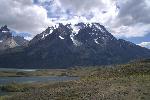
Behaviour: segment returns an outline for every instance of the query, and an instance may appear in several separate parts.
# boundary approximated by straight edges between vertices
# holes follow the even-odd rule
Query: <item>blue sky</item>
[[[54,25],[58,23],[70,23],[74,24],[80,22],[84,22],[89,23],[94,22],[98,22],[105,26],[116,38],[122,38],[130,41],[137,44],[141,44],[141,46],[149,47],[150,43],[150,1],[148,0],[0,0],[0,26],[7,24],[10,28],[18,33],[28,33],[31,35],[27,35],[26,38],[30,39],[35,36],[35,35],[40,33],[48,27]]]
[[[123,39],[130,41],[136,44],[139,44],[144,41],[145,42],[149,42],[150,40],[150,34],[148,34],[142,37],[136,37],[124,38]]]

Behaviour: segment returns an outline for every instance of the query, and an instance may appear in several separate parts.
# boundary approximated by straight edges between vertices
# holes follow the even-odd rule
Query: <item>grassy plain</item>
[[[150,60],[144,60],[121,65],[104,66],[90,67],[84,67],[86,68],[77,67],[64,70],[62,71],[64,72],[58,75],[76,76],[80,77],[80,80],[64,82],[51,83],[35,84],[14,84],[2,86],[1,87],[2,90],[13,92],[17,92],[16,94],[9,96],[2,96],[0,100],[150,100]]]

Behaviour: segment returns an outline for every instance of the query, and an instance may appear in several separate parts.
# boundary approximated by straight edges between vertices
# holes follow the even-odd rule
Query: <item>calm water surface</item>
[[[79,78],[78,77],[74,77],[60,76],[45,76],[41,77],[39,76],[35,76],[33,77],[0,77],[0,85],[7,84],[9,84],[13,82],[18,83],[32,83],[36,82],[34,83],[41,82],[58,82],[65,81],[78,80]]]
[[[37,83],[52,82],[60,82],[65,81],[78,80],[79,78],[78,77],[74,77],[60,76],[54,76],[56,77],[52,76],[45,76],[47,77],[43,76],[45,77],[33,76],[35,77],[0,77],[0,85],[4,85],[14,83],[12,82],[19,83]],[[11,94],[12,93],[1,91],[0,89],[0,96]]]

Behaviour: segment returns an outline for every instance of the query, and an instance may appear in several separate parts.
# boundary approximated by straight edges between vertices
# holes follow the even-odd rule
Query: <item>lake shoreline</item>
[[[38,76],[68,76],[67,73],[67,69],[14,69],[0,68],[0,77],[23,77]]]
[[[53,84],[62,82],[66,82],[78,80],[80,79],[79,77],[75,77],[61,76],[36,76],[32,77],[0,77],[0,97],[3,96],[9,96],[23,92],[29,91],[31,89],[35,88],[39,88],[41,86],[49,84]],[[4,81],[6,82],[1,82]]]

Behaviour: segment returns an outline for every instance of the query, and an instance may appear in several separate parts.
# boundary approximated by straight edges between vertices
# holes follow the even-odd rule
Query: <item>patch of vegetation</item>
[[[28,90],[28,88],[26,88],[22,85],[20,85],[15,83],[11,83],[13,84],[4,85],[0,87],[1,91],[8,92],[24,92]]]
[[[64,82],[60,83],[52,84],[47,85],[40,88],[32,89],[34,90],[21,94],[17,94],[8,99],[11,100],[100,100],[98,99],[105,100],[149,100],[150,98],[150,77],[149,75],[147,76],[134,76],[118,78],[104,79],[83,79],[79,81],[68,82]]]
[[[8,96],[0,96],[0,100],[8,100],[6,99],[10,97]]]
[[[134,62],[123,65],[104,66],[96,67],[91,67],[83,68],[79,67],[68,69],[65,71],[65,75],[72,76],[77,76],[81,77],[81,79],[76,81],[60,82],[56,83],[48,83],[41,86],[39,85],[23,93],[14,95],[12,97],[8,97],[7,100],[150,100],[150,62],[148,61],[140,61],[138,62]],[[28,85],[28,88],[32,86]]]

